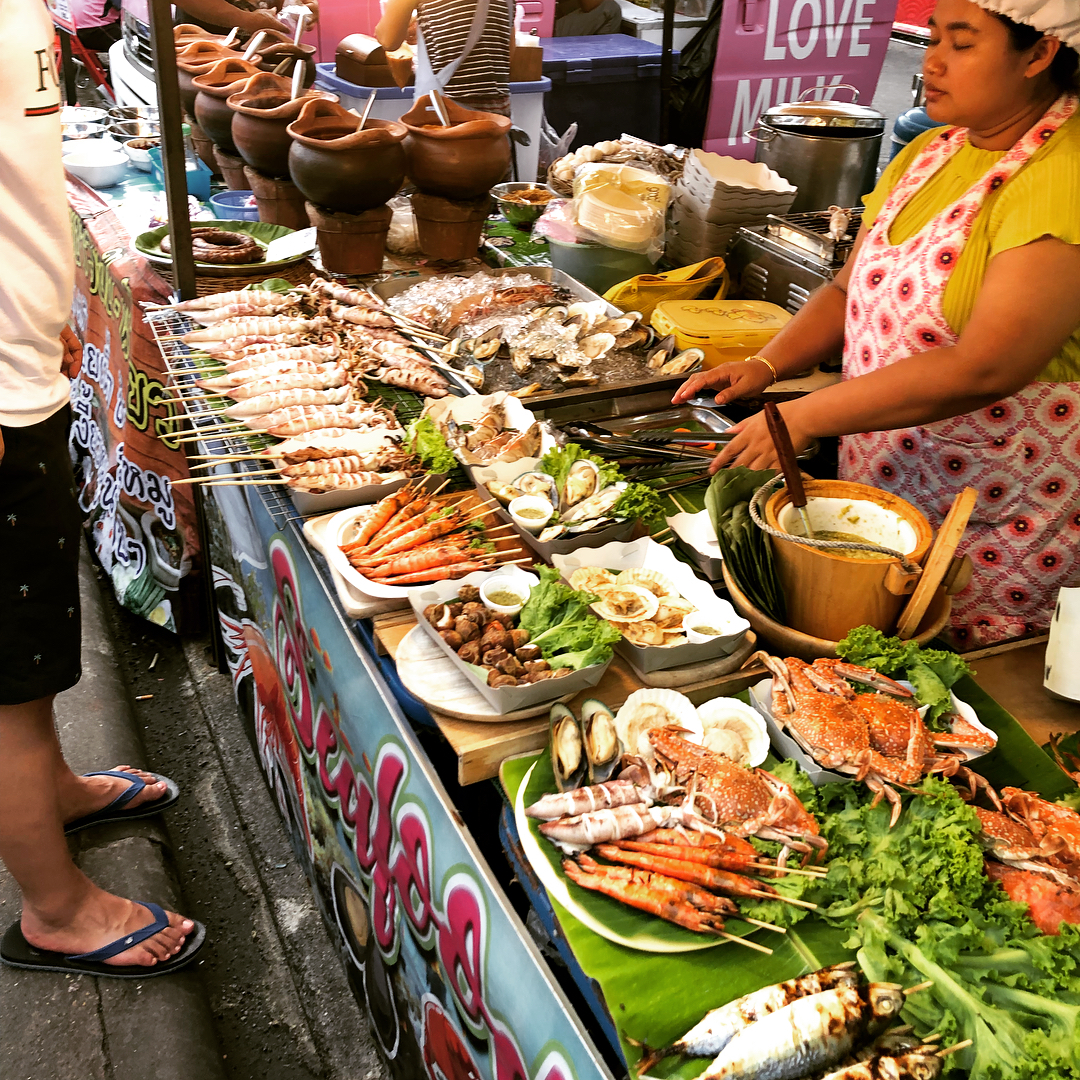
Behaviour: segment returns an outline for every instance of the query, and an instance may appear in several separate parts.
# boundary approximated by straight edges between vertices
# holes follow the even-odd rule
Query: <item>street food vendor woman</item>
[[[708,386],[718,390],[717,404],[760,394],[767,386],[843,349],[843,382],[780,406],[797,449],[805,449],[814,437],[841,435],[840,477],[891,491],[922,509],[939,526],[958,490],[972,485],[980,494],[963,546],[976,564],[972,584],[954,599],[953,639],[964,647],[987,644],[1048,627],[1059,586],[1080,583],[1080,117],[1077,94],[1080,0],[939,0],[930,21],[931,35],[923,66],[928,112],[941,126],[921,135],[893,160],[870,195],[852,255],[834,281],[817,292],[759,356],[692,375],[673,398],[678,404]],[[764,417],[758,414],[736,426],[736,436],[712,464],[763,467],[776,463]]]

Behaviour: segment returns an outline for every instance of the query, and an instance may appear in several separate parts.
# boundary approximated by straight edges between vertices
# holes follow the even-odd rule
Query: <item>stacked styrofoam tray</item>
[[[716,224],[728,224],[762,218],[770,214],[782,215],[788,213],[798,189],[765,165],[696,150],[689,156],[676,195],[693,206],[706,221]]]

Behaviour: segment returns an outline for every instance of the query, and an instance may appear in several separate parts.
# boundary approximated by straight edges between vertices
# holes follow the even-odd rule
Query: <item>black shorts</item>
[[[81,632],[78,571],[82,515],[77,503],[68,446],[71,411],[67,405],[45,421],[26,427],[1,427],[5,452],[0,464],[0,705],[20,704],[62,692],[79,681]]]

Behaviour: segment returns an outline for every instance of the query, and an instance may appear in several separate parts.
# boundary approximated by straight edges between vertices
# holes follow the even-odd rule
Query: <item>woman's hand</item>
[[[715,399],[716,405],[720,406],[741,398],[758,396],[773,383],[772,371],[764,364],[757,361],[751,362],[741,361],[721,365],[715,368],[696,372],[681,385],[673,396],[672,403],[677,405],[685,402],[703,390],[714,388],[718,390]]]
[[[242,11],[237,9],[234,19],[235,24],[240,26],[242,30],[252,33],[262,30],[272,30],[291,36],[292,32],[291,28],[278,18],[271,9],[260,9],[252,11]]]
[[[779,462],[763,411],[759,412],[729,429],[728,433],[733,436],[710,464],[708,472],[712,473],[729,466],[744,466],[755,469],[779,468]],[[812,444],[812,436],[799,430],[795,409],[788,407],[781,410],[796,454],[803,452]]]

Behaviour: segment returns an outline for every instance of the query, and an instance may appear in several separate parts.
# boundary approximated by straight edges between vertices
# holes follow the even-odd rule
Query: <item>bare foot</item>
[[[77,785],[62,793],[65,824],[105,808],[131,786],[129,782],[118,777],[104,776],[78,777]],[[152,774],[126,765],[117,765],[112,771],[128,772],[144,781],[147,786],[125,804],[125,808],[133,808],[158,800],[166,794],[166,785],[155,780]]]
[[[37,948],[69,955],[92,952],[152,924],[153,916],[146,907],[95,888],[73,916],[61,927],[51,926],[24,907],[20,927],[27,942]],[[108,965],[152,967],[179,952],[187,935],[194,929],[194,922],[168,911],[169,926],[149,938],[105,961]]]

